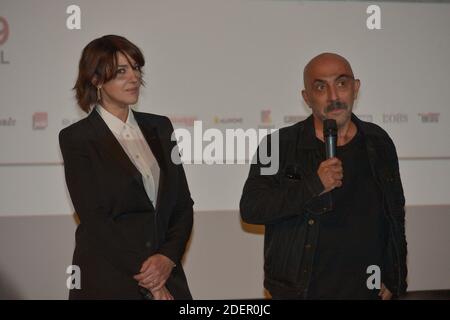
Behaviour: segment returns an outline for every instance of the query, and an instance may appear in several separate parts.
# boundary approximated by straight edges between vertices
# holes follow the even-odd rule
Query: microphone
[[[336,156],[336,152],[337,130],[337,125],[336,120],[332,119],[327,119],[323,121],[323,133],[325,142],[326,150],[326,158],[328,159],[332,158]]]

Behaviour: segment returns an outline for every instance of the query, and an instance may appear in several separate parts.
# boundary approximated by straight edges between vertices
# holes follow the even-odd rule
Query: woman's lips
[[[127,89],[126,91],[131,94],[135,94],[138,93],[139,89],[138,88],[135,88],[131,89]]]

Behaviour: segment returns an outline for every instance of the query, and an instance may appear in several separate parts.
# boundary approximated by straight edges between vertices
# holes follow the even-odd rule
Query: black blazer
[[[133,111],[136,120],[160,167],[160,177],[156,209],[145,193],[141,175],[99,114],[94,109],[88,117],[62,130],[59,135],[60,146],[64,162],[66,182],[74,208],[80,219],[76,232],[76,244],[72,262],[81,268],[81,289],[71,289],[69,299],[142,299],[137,282],[132,276],[138,273],[143,262],[150,256],[159,252],[169,258],[177,264],[166,284],[167,288],[176,299],[192,299],[181,262],[192,229],[193,219],[193,204],[182,165],[175,165],[171,159],[172,150],[177,144],[170,139],[174,129],[169,119],[163,116]]]

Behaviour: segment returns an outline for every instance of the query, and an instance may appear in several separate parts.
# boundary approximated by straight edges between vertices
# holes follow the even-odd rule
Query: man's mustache
[[[337,110],[347,110],[348,108],[347,104],[343,102],[339,101],[333,101],[326,107],[325,112],[328,113]]]

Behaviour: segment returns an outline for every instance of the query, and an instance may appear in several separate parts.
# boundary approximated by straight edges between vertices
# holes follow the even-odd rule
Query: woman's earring
[[[98,86],[97,89],[97,101],[98,103],[101,99],[101,90],[100,92],[101,86]]]

